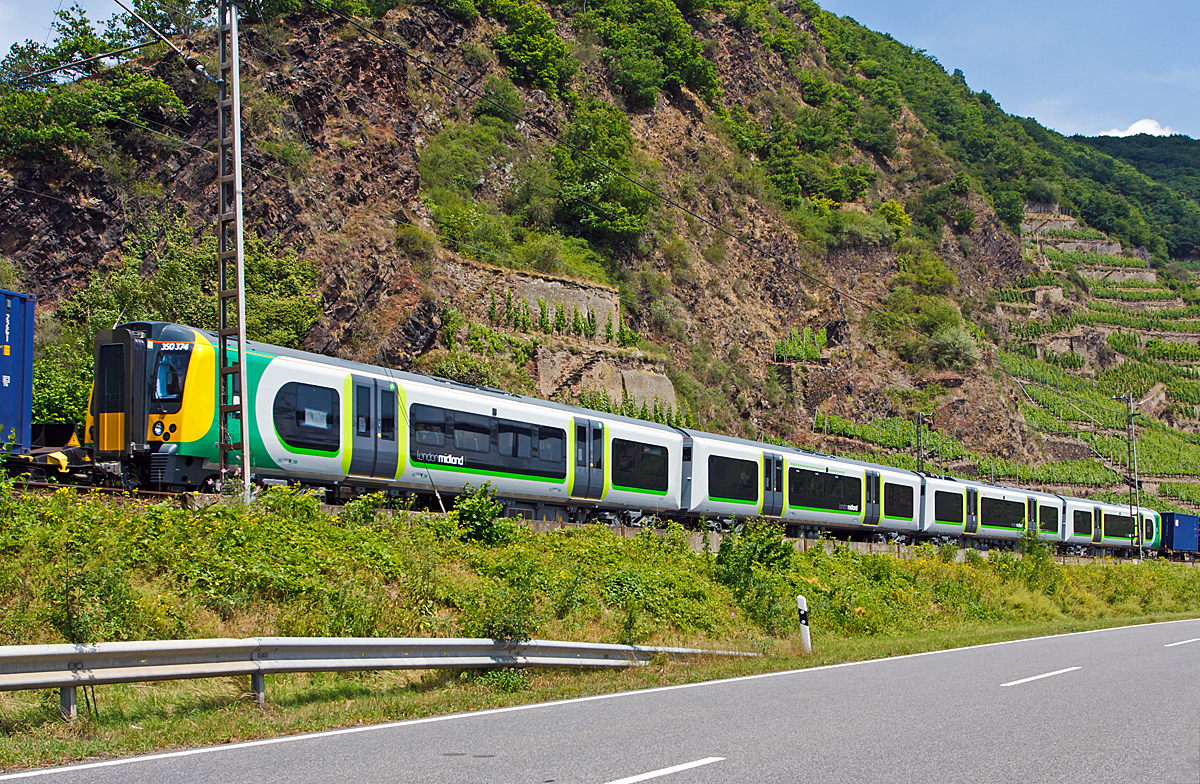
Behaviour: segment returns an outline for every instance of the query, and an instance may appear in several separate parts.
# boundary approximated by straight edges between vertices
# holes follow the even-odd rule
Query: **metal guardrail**
[[[258,704],[265,704],[265,676],[272,673],[451,668],[530,667],[622,667],[643,665],[660,656],[679,658],[704,655],[756,657],[757,653],[539,640],[512,642],[467,638],[321,638],[261,637],[241,639],[228,638],[18,646],[0,646],[0,691],[59,688],[63,715],[67,720],[76,716],[76,687],[92,685],[250,675],[252,691]]]

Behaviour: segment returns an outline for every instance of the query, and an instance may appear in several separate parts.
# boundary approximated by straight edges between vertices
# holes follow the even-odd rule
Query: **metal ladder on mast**
[[[243,500],[249,502],[251,475],[249,434],[245,298],[240,111],[240,102],[237,4],[228,0],[220,0],[218,10],[219,71],[218,76],[218,172],[219,194],[217,231],[218,237],[218,410],[221,486],[232,478],[235,465],[239,469]],[[233,420],[238,420],[240,438],[236,441],[232,438],[230,426]],[[236,463],[231,459],[235,451],[238,455]],[[237,347],[231,351],[231,341]]]

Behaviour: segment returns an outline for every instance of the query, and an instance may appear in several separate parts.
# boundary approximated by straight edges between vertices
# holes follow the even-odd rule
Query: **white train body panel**
[[[879,466],[878,471],[881,483],[882,517],[879,527],[888,530],[908,532],[920,532],[922,524],[922,478],[919,474],[901,469]]]
[[[639,510],[645,513],[677,512],[681,505],[682,456],[684,437],[682,433],[669,428],[651,423],[633,423],[620,418],[597,413],[591,419],[603,421],[605,433],[605,460],[608,467],[604,469],[605,485],[599,505],[605,507],[612,505]],[[637,471],[622,471],[622,461],[641,460],[641,466],[653,459],[655,466],[660,458],[666,462],[666,489],[635,486]],[[665,457],[660,457],[658,450],[665,450]],[[629,444],[636,445],[631,451]]]
[[[454,494],[462,491],[465,485],[477,486],[489,481],[500,496],[505,497],[566,503],[569,495],[571,416],[565,412],[532,405],[515,396],[510,400],[476,394],[457,385],[425,384],[407,382],[403,384],[408,402],[402,418],[406,449],[402,453],[408,466],[398,480],[404,485],[419,492],[439,491]],[[560,446],[550,448],[560,460],[546,461],[546,472],[560,475],[535,476],[530,472],[495,465],[488,467],[471,466],[468,450],[460,448],[466,439],[453,437],[454,429],[446,424],[440,438],[429,422],[414,423],[420,416],[421,408],[470,416],[472,424],[488,419],[496,419],[548,428],[562,434]],[[529,444],[529,461],[536,464],[541,450],[538,444]],[[422,426],[429,428],[415,435]],[[561,464],[561,471],[551,468]]]
[[[690,514],[712,518],[753,517],[763,513],[764,495],[763,459],[765,454],[763,446],[691,432],[692,448],[690,495],[686,508]]]
[[[1063,497],[1034,491],[1027,491],[1026,496],[1036,502],[1033,523],[1037,525],[1040,540],[1045,542],[1062,543],[1067,535],[1068,527],[1066,523],[1066,501]]]
[[[936,477],[925,477],[924,493],[921,499],[922,532],[933,535],[960,536],[964,533],[967,506],[966,487],[962,482]]]
[[[864,526],[866,511],[866,472],[864,468],[849,461],[840,461],[835,458],[799,452],[785,452],[785,492],[783,517],[787,522],[819,523],[837,526]],[[821,491],[814,491],[814,487],[819,487]]]

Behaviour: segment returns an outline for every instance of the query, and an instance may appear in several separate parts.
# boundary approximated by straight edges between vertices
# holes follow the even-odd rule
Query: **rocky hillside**
[[[280,17],[267,3],[243,32],[246,207],[257,336],[323,353],[452,377],[724,432],[912,462],[912,415],[934,414],[930,459],[944,470],[1098,487],[1117,484],[1118,405],[1104,400],[1109,419],[1078,428],[1065,402],[1137,374],[1156,397],[1140,406],[1168,438],[1189,446],[1197,412],[1183,358],[1097,384],[1104,374],[1164,351],[1147,336],[1167,320],[1193,316],[1188,282],[1160,283],[1153,268],[1192,239],[1155,209],[1177,198],[1170,189],[1121,193],[1095,174],[1114,160],[1014,117],[921,54],[804,2],[703,4],[611,0],[597,7],[458,0],[444,5],[356,8],[365,28],[318,9]],[[157,317],[208,326],[212,318],[212,227],[216,188],[214,88],[158,50],[72,83],[17,90],[11,79],[34,60],[15,50],[5,62],[0,112],[20,133],[0,134],[1,281],[40,297],[39,413],[48,418],[73,416],[86,392],[89,333],[118,319]],[[210,32],[178,37],[214,67]],[[34,54],[70,58],[86,50],[61,46]],[[1123,319],[1136,338],[1112,332]],[[1036,212],[1053,200],[1064,214]]]

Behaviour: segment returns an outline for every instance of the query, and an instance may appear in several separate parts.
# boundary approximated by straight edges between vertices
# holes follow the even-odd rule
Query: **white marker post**
[[[796,598],[801,628],[801,640],[805,653],[811,653],[812,649],[808,617],[807,599],[803,596],[799,594]]]

